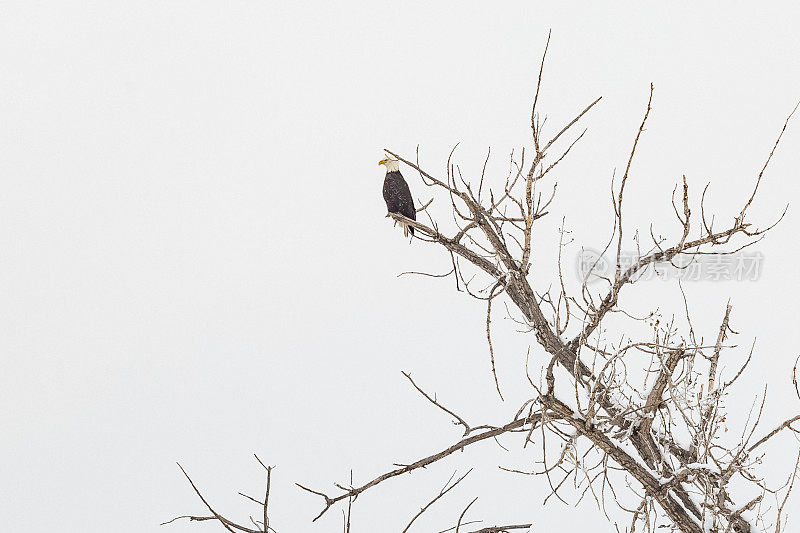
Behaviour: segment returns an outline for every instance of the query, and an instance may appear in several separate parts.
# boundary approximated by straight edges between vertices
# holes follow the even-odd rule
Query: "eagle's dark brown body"
[[[412,220],[416,220],[416,212],[410,190],[408,185],[399,171],[388,171],[386,174],[383,187],[383,196],[389,213],[395,213],[400,214]],[[408,230],[413,235],[414,231],[413,227],[408,226]]]

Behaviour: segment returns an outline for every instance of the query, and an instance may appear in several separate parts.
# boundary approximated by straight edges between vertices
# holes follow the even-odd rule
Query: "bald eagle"
[[[383,186],[383,195],[387,208],[389,214],[393,213],[400,214],[412,220],[416,220],[416,212],[410,190],[408,185],[399,171],[399,163],[397,159],[387,156],[388,157],[379,161],[379,165],[386,165],[386,174]],[[414,234],[414,228],[409,226],[401,221],[401,224],[406,238],[409,233]]]

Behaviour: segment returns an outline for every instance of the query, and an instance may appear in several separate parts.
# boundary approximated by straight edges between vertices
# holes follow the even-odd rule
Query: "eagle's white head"
[[[387,154],[385,158],[379,161],[378,165],[385,165],[388,172],[392,172],[399,171],[399,161],[393,157]]]

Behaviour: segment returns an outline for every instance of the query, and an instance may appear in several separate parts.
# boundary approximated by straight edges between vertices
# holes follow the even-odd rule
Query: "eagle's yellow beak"
[[[387,163],[388,159],[383,159],[378,162],[379,167],[381,165],[385,165]]]

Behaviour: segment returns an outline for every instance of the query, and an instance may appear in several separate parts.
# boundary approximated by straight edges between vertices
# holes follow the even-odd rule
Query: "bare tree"
[[[442,178],[423,168],[420,159],[385,150],[413,170],[434,194],[434,201],[447,204],[451,220],[435,220],[426,203],[419,211],[428,215],[427,222],[392,216],[415,229],[415,238],[440,248],[449,260],[456,287],[486,305],[486,331],[493,382],[501,399],[503,393],[495,370],[491,331],[492,302],[503,297],[512,315],[536,341],[525,368],[531,396],[514,410],[509,420],[473,426],[414,381],[410,373],[403,372],[411,385],[433,406],[452,418],[464,432],[450,446],[385,472],[364,483],[340,485],[331,493],[297,486],[321,499],[323,506],[315,520],[337,505],[344,505],[343,530],[349,531],[349,511],[356,497],[389,480],[446,459],[456,452],[502,435],[515,436],[519,446],[528,448],[544,466],[536,472],[510,471],[541,478],[560,499],[565,479],[578,479],[577,499],[589,495],[604,512],[609,501],[630,515],[625,531],[653,531],[658,527],[690,533],[713,531],[744,533],[768,528],[782,532],[787,502],[797,476],[800,453],[788,463],[785,482],[779,486],[767,485],[757,468],[770,440],[791,433],[800,434],[800,414],[763,431],[759,426],[767,395],[763,393],[741,433],[727,432],[726,409],[733,387],[753,357],[753,348],[742,366],[729,376],[722,375],[720,361],[730,348],[732,304],[723,309],[715,343],[703,343],[694,330],[688,304],[679,312],[686,317],[686,327],[653,316],[635,317],[618,306],[620,296],[658,264],[681,268],[702,255],[734,253],[759,241],[774,224],[763,229],[751,222],[748,212],[792,114],[786,120],[753,185],[730,223],[721,227],[704,209],[707,184],[699,196],[700,214],[692,212],[689,183],[684,175],[673,192],[672,204],[679,234],[672,241],[650,232],[651,245],[642,245],[631,264],[625,264],[623,245],[626,184],[651,111],[653,85],[622,176],[612,187],[613,228],[601,256],[613,258],[613,271],[607,275],[592,264],[577,290],[569,290],[564,278],[560,250],[553,262],[559,282],[557,288],[538,293],[530,273],[534,225],[549,212],[557,187],[547,180],[586,132],[573,133],[581,119],[602,99],[594,100],[549,138],[543,132],[546,119],[537,109],[547,50],[545,46],[530,118],[532,148],[510,156],[510,172],[498,180],[487,175],[485,163],[479,179],[467,181],[449,156]],[[195,520],[216,520],[228,530],[249,533],[272,531],[267,516],[270,471],[268,467],[262,518],[245,527],[215,512],[195,487],[211,515],[186,517]],[[403,531],[467,476],[454,477],[412,518]],[[509,524],[474,530],[487,533],[528,529],[531,524]],[[467,531],[466,514],[474,500],[463,511],[450,531]],[[641,324],[646,324],[646,335],[633,334]]]

